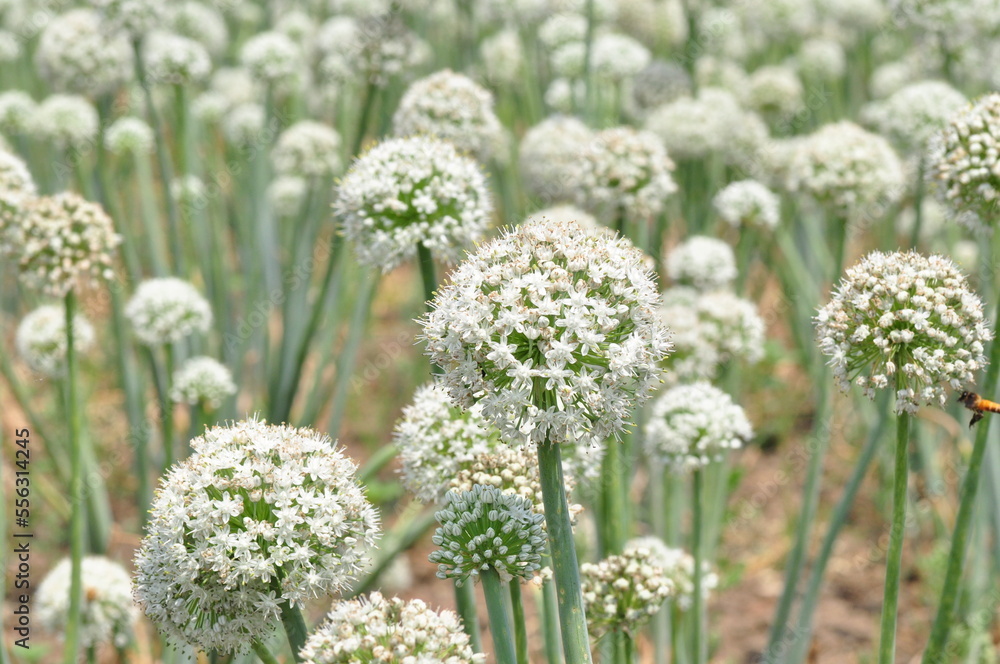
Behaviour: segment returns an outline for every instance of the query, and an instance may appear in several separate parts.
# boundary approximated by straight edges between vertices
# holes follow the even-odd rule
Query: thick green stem
[[[378,88],[372,83],[367,83],[363,95],[363,99],[361,107],[357,130],[355,137],[351,155],[349,157],[359,156],[363,144],[371,112],[375,99]]]
[[[255,640],[250,644],[255,653],[263,664],[279,664],[278,660],[274,656],[261,641]]]
[[[945,580],[942,589],[937,614],[934,621],[927,648],[922,659],[922,664],[938,664],[944,661],[944,649],[947,643],[968,546],[970,526],[974,510],[986,445],[990,427],[990,421],[979,424],[961,493],[961,498],[950,549]],[[1000,373],[1000,340],[995,339],[991,345],[989,361],[983,385],[985,393],[991,395],[995,394]],[[1000,333],[1000,300],[994,313],[996,317],[995,331]]]
[[[163,472],[165,473],[174,464],[174,435],[173,404],[170,396],[173,368],[173,348],[170,342],[164,345],[166,362],[165,375],[166,386],[161,396],[160,406],[161,410],[161,427],[163,440],[164,458]]]
[[[420,271],[423,285],[425,306],[430,312],[431,304],[434,298],[437,286],[434,259],[429,249],[425,246],[423,242],[419,242],[417,246]]]
[[[295,662],[301,662],[300,652],[304,646],[308,635],[308,631],[301,611],[296,607],[285,600],[280,605],[282,623],[292,650]]]
[[[556,593],[554,584],[551,580],[543,584],[541,591],[542,595],[542,619],[544,634],[545,661],[549,664],[562,664],[563,660]],[[549,559],[545,554],[543,565],[549,567]]]
[[[470,645],[476,653],[483,653],[474,588],[472,583],[459,584],[456,580],[454,586],[457,611],[462,621],[464,630],[470,639]]]
[[[703,614],[704,610],[703,591],[702,528],[703,512],[702,508],[703,490],[703,472],[700,468],[693,471],[693,504],[691,548],[694,567],[693,573],[692,608],[692,615],[695,622],[693,633],[693,650],[692,655],[694,664],[702,664],[705,660],[702,653],[704,646],[702,635],[705,622]]]
[[[529,664],[528,645],[528,640],[520,580],[514,579],[509,585],[516,652],[517,664]]]
[[[623,454],[622,445],[616,441],[610,441],[607,446],[601,469],[601,493],[602,523],[601,534],[602,552],[604,556],[620,553],[627,537],[626,509],[623,486]]]
[[[914,221],[910,241],[911,247],[915,249],[918,246],[919,242],[923,219],[923,211],[922,206],[925,190],[925,166],[924,159],[920,158],[918,165],[915,185],[914,202],[913,200],[914,212]]]
[[[879,664],[893,664],[895,656],[895,644],[901,563],[905,524],[908,472],[908,447],[911,416],[907,411],[897,415],[897,432],[893,486],[893,513],[886,567],[886,571],[879,646]],[[897,391],[904,388],[901,371],[897,376]]]
[[[493,568],[481,572],[480,576],[488,610],[490,631],[493,638],[494,654],[497,664],[519,664],[515,653],[514,636],[504,596],[506,584],[501,581],[499,575]],[[467,579],[466,583],[472,582]]]
[[[67,344],[66,363],[68,430],[71,469],[70,490],[71,515],[70,520],[71,555],[71,568],[69,608],[65,639],[64,664],[76,664],[80,653],[80,627],[83,595],[82,590],[82,562],[85,536],[84,529],[82,459],[80,414],[78,404],[75,335],[73,322],[76,315],[76,295],[71,290],[64,298]]]
[[[835,507],[826,533],[812,567],[798,617],[793,641],[790,648],[791,657],[784,657],[786,648],[784,643],[777,643],[765,655],[766,661],[783,661],[791,663],[803,661],[812,631],[812,619],[819,597],[825,569],[831,555],[838,535],[848,517],[858,491],[879,447],[889,416],[886,412],[888,398],[880,399],[879,418],[875,428],[871,430],[842,495]]]
[[[586,619],[584,611],[576,550],[570,521],[559,445],[548,440],[538,443],[539,471],[543,494],[545,516],[556,587],[562,638],[566,664],[588,664],[592,663]]]

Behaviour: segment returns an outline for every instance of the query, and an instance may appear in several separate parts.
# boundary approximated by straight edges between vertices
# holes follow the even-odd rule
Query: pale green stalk
[[[254,652],[263,664],[279,664],[278,660],[274,656],[260,640],[252,640],[251,645]]]
[[[374,275],[369,274],[363,281],[352,313],[346,342],[337,359],[336,370],[335,389],[329,424],[327,430],[333,435],[337,435],[346,406],[350,382],[365,328],[366,329],[372,303],[379,279]]]
[[[537,444],[545,516],[557,595],[561,630],[566,664],[590,664],[592,660],[586,620],[584,611],[576,549],[570,521],[559,444],[546,440]]]
[[[281,617],[282,623],[292,650],[293,656],[295,662],[301,662],[300,652],[304,646],[308,635],[308,631],[301,610],[284,599],[280,605]]]
[[[703,493],[703,470],[699,468],[693,471],[693,507],[691,548],[694,567],[693,573],[692,606],[691,610],[695,623],[692,633],[692,638],[693,663],[700,664],[705,661],[704,649],[707,644],[707,639],[703,639],[705,625],[703,591],[703,553],[702,530],[703,511],[702,507]]]
[[[516,656],[513,631],[505,600],[506,583],[502,582],[497,571],[492,568],[481,571],[480,576],[488,610],[490,631],[493,639],[494,656],[497,664],[519,664]],[[467,578],[466,583],[472,582]]]
[[[563,658],[555,584],[550,580],[543,584],[541,591],[541,613],[546,661],[549,664],[562,664]],[[550,566],[549,557],[546,553],[543,557],[543,566]]]
[[[517,664],[529,664],[528,638],[522,596],[520,580],[515,578],[509,584],[510,600]]]
[[[903,542],[905,527],[908,474],[908,449],[911,415],[905,411],[897,415],[897,430],[893,484],[893,508],[889,547],[887,554],[885,583],[883,599],[878,664],[894,664],[898,600]],[[905,388],[903,373],[897,371],[896,392]]]
[[[470,645],[476,654],[483,652],[482,641],[480,633],[477,607],[473,583],[468,582],[460,584],[456,578],[454,585],[457,612],[462,620],[463,628],[470,640]]]
[[[69,608],[65,633],[64,664],[76,664],[80,653],[80,625],[82,614],[83,591],[82,584],[82,564],[84,544],[84,524],[82,451],[80,437],[81,424],[77,396],[77,362],[73,321],[76,315],[76,298],[72,290],[64,297],[67,349],[66,355],[67,375],[67,403],[71,474],[70,487],[71,517],[70,521],[71,569]]]

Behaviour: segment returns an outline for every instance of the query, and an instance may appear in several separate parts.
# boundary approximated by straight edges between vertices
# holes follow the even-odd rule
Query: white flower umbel
[[[576,163],[581,147],[588,144],[593,138],[593,133],[582,121],[570,116],[555,115],[547,118],[526,131],[520,143],[519,160],[521,179],[527,191],[544,202],[560,202],[574,199]]]
[[[671,348],[657,314],[658,294],[641,252],[625,240],[587,232],[573,222],[530,221],[484,245],[459,266],[434,300],[434,310],[423,319],[424,337],[432,360],[444,369],[443,379],[454,401],[464,409],[481,402],[484,417],[497,425],[503,437],[511,442],[574,441],[586,437],[601,439],[621,432],[633,406],[644,401],[659,378],[657,363]]]
[[[967,104],[966,97],[947,83],[941,81],[927,80],[907,85],[883,100],[872,103],[865,111],[869,121],[900,148],[922,157],[932,137],[943,129],[951,118]]]
[[[421,500],[428,503],[439,502],[454,485],[455,478],[465,475],[485,457],[502,454],[508,446],[500,440],[498,431],[482,414],[482,407],[476,404],[464,411],[453,405],[446,388],[430,382],[419,388],[414,395],[412,403],[405,408],[394,430],[394,439],[399,451],[403,486]],[[587,440],[581,442],[565,455],[566,476],[593,479],[599,472],[603,449]]]
[[[154,147],[154,135],[152,130],[146,122],[139,118],[131,116],[126,116],[114,121],[107,129],[105,133],[105,145],[110,152],[117,155],[139,155],[150,154]]]
[[[122,239],[114,230],[112,221],[100,206],[86,200],[74,193],[65,192],[51,197],[30,198],[24,201],[9,221],[0,215],[5,227],[0,227],[0,253],[7,254],[16,265],[25,284],[55,298],[61,298],[80,284],[111,279],[115,252]]]
[[[175,402],[218,408],[226,397],[236,393],[237,389],[230,370],[214,358],[203,356],[189,358],[173,375],[170,398]]]
[[[32,132],[58,149],[88,149],[96,138],[99,126],[99,119],[95,107],[82,96],[55,94],[48,97],[39,105],[30,125]]]
[[[430,561],[438,564],[437,577],[444,579],[451,578],[462,584],[471,577],[476,580],[486,570],[496,571],[502,581],[507,582],[517,578],[529,580],[540,567],[541,554],[545,548],[545,535],[542,523],[544,517],[533,509],[532,501],[491,486],[475,485],[470,491],[452,491],[447,494],[447,506],[435,515],[440,525],[431,541],[440,548],[429,554]]]
[[[274,84],[289,79],[294,79],[301,76],[304,63],[300,47],[282,32],[266,31],[251,37],[243,46],[240,52],[240,62],[251,74],[256,79],[268,84]]]
[[[523,74],[525,65],[524,45],[519,34],[516,29],[509,28],[500,31],[493,35],[484,39],[480,45],[480,58],[486,79],[492,84],[502,86],[512,86],[517,84]]]
[[[267,190],[267,196],[273,211],[279,217],[285,219],[296,218],[302,211],[302,207],[307,197],[309,190],[309,181],[300,176],[292,175],[275,176]]]
[[[384,87],[394,77],[424,62],[428,57],[429,47],[407,27],[396,11],[381,15],[367,16],[360,19],[343,16],[335,16],[322,25],[317,34],[316,43],[321,55],[319,69],[320,77],[337,84],[347,81],[360,81],[378,87]]]
[[[159,30],[150,34],[144,41],[144,60],[150,81],[163,85],[187,85],[200,82],[208,77],[212,69],[212,63],[209,53],[201,43],[188,37]]]
[[[20,157],[11,152],[0,149],[0,196],[12,201],[16,198],[20,200],[33,197],[37,192],[36,187],[28,167]]]
[[[721,218],[736,229],[745,226],[770,231],[775,229],[780,221],[780,201],[776,194],[756,180],[741,180],[729,184],[719,191],[712,200],[713,206]]]
[[[886,139],[866,131],[849,120],[825,125],[799,143],[790,163],[787,185],[790,191],[801,193],[814,200],[836,217],[844,219],[877,216],[902,197],[904,190],[904,174],[900,160]]]
[[[183,0],[170,3],[169,27],[176,33],[199,42],[213,56],[220,56],[228,45],[229,41],[228,29],[224,18],[215,6],[193,0]]]
[[[90,3],[100,11],[103,23],[109,31],[123,30],[134,38],[140,38],[147,33],[163,25],[166,11],[169,5],[158,0],[90,0]]]
[[[845,392],[853,381],[872,399],[877,389],[892,389],[896,395],[896,413],[915,412],[920,404],[943,405],[946,399],[945,388],[960,389],[974,382],[976,374],[987,364],[982,347],[994,336],[985,325],[981,300],[970,288],[965,278],[950,259],[935,255],[928,257],[915,252],[876,253],[869,254],[848,270],[829,303],[820,310],[816,318],[817,336],[821,352],[827,355],[839,387]],[[897,375],[900,371],[902,384],[897,388]]]
[[[124,312],[140,342],[146,345],[155,346],[178,341],[196,332],[207,332],[212,322],[212,311],[208,302],[191,283],[172,277],[145,280],[139,284],[135,293],[125,306]]]
[[[713,462],[721,460],[728,451],[737,449],[753,437],[752,428],[742,408],[734,403],[728,395],[705,381],[669,389],[653,403],[651,415],[646,425],[646,451],[649,457],[676,472],[685,472],[702,468]]]
[[[138,611],[133,603],[131,579],[128,572],[118,563],[101,556],[84,557],[81,563],[82,597],[81,618],[78,627],[81,647],[85,649],[106,644],[119,648],[126,648],[132,636],[132,628],[138,617]],[[65,633],[69,612],[71,561],[66,557],[51,570],[38,587],[33,608],[40,623],[50,632]]]
[[[37,109],[37,105],[30,95],[22,90],[7,90],[0,93],[0,131],[7,135],[24,134],[29,133],[32,129],[32,122]]]
[[[378,516],[355,477],[356,467],[328,436],[310,430],[249,420],[211,429],[190,442],[195,454],[169,471],[154,499],[146,536],[136,556],[135,597],[147,616],[170,636],[206,650],[245,651],[251,642],[268,636],[285,605],[298,606],[308,599],[341,591],[367,566],[371,549],[379,533]]]
[[[675,585],[656,561],[648,548],[633,548],[608,557],[596,564],[584,563],[581,567],[581,579],[588,624],[591,636],[596,639],[611,631],[622,630],[637,630],[651,616],[658,612],[663,603],[676,592]]]
[[[526,219],[534,219],[536,220],[547,219],[551,221],[562,223],[569,222],[576,222],[587,231],[597,231],[614,232],[607,227],[600,224],[594,216],[573,205],[557,205],[539,210],[528,215]]]
[[[420,135],[434,136],[452,143],[459,150],[486,161],[492,157],[496,148],[503,140],[502,127],[493,109],[493,97],[491,93],[465,76],[449,70],[443,70],[413,83],[404,94],[393,117],[393,134],[402,137]]]
[[[780,120],[790,118],[805,109],[805,90],[796,72],[790,67],[782,65],[763,66],[754,71],[749,80],[745,103],[752,109],[773,120]]]
[[[474,652],[458,615],[452,611],[445,610],[435,611],[418,599],[407,601],[397,598],[385,598],[381,593],[373,592],[365,599],[336,601],[333,605],[325,621],[308,639],[300,655],[304,664],[353,664],[357,662],[383,662],[387,664],[485,664],[485,654]]]
[[[281,175],[292,175],[307,178],[327,178],[341,171],[343,166],[341,155],[341,138],[338,132],[325,124],[309,120],[302,120],[292,125],[281,133],[271,153],[271,158],[275,171]]]
[[[652,61],[635,75],[631,89],[631,101],[634,105],[636,113],[644,118],[651,110],[672,102],[684,96],[690,96],[692,88],[692,80],[684,67],[677,63],[660,59]]]
[[[653,133],[635,130],[627,125],[599,131],[588,143],[580,146],[575,163],[576,167],[571,172],[576,202],[584,208],[612,219],[648,219],[657,215],[662,211],[669,196],[678,190],[671,175],[674,165],[661,143]]]
[[[480,239],[487,228],[492,211],[492,203],[483,173],[475,161],[462,155],[449,143],[430,137],[414,137],[388,140],[378,144],[356,160],[338,187],[334,211],[349,241],[353,243],[360,262],[380,268],[385,274],[417,253],[417,246],[420,242],[439,260],[452,263],[461,255],[461,251]]]
[[[663,305],[660,310],[662,321],[671,330],[674,349],[665,361],[666,373],[665,379],[670,385],[701,380],[711,381],[718,377],[720,367],[737,359],[753,364],[763,358],[765,326],[754,303],[726,290],[701,292],[689,287],[677,286],[667,290],[662,294]]]
[[[676,284],[689,285],[704,291],[728,287],[737,276],[735,257],[732,248],[724,241],[706,236],[692,236],[674,248],[667,254],[665,262],[668,275]]]
[[[101,16],[91,9],[73,9],[52,19],[41,33],[35,53],[35,62],[39,73],[55,91],[78,93],[97,96],[114,92],[133,77],[133,53],[128,39],[120,33],[108,33],[101,24]]]
[[[959,219],[973,227],[983,224],[993,224],[1000,204],[1000,157],[998,153],[1000,134],[1000,93],[991,93],[974,101],[951,117],[943,131],[932,141],[928,157],[929,177],[936,183],[943,198],[953,209],[960,213]]]
[[[694,558],[684,550],[668,546],[660,538],[653,536],[636,537],[626,543],[623,551],[642,551],[641,555],[647,556],[650,562],[661,569],[666,577],[673,583],[675,591],[673,598],[679,608],[684,611],[690,609],[693,603],[694,581]],[[701,582],[703,598],[708,598],[712,590],[718,586],[719,579],[708,561],[703,561]]]
[[[23,318],[17,329],[15,340],[15,345],[20,355],[33,370],[48,376],[59,376],[64,372],[67,350],[67,337],[65,308],[61,305],[44,305],[32,311]],[[94,327],[81,315],[74,316],[73,328],[74,348],[78,353],[85,352],[93,346],[95,339]]]
[[[256,103],[242,103],[231,108],[222,118],[222,126],[223,134],[227,141],[236,146],[247,148],[257,149],[263,141],[265,126],[267,120],[265,110],[262,106]]]

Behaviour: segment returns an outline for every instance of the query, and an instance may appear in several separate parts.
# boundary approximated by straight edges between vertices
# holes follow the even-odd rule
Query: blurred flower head
[[[637,630],[651,616],[657,613],[664,602],[676,592],[675,585],[658,565],[648,549],[642,548],[625,549],[621,554],[610,556],[597,563],[583,563],[580,568],[580,580],[589,633],[596,639],[611,631],[624,630]]]
[[[139,284],[134,295],[126,304],[124,312],[140,342],[146,345],[153,346],[176,342],[196,332],[206,333],[212,324],[212,311],[208,302],[191,283],[174,277],[147,279]]]
[[[744,226],[772,232],[780,223],[780,201],[777,195],[757,180],[742,180],[732,182],[719,191],[712,200],[713,206],[721,218],[733,227],[740,228]]]
[[[205,356],[196,356],[187,360],[173,373],[170,397],[174,402],[192,405],[200,405],[210,409],[218,408],[226,398],[236,393],[237,389],[230,370],[221,363],[213,358]]]
[[[64,371],[67,352],[67,336],[65,307],[61,305],[43,305],[33,310],[24,317],[17,328],[15,344],[19,354],[32,369],[48,376],[60,376]],[[73,323],[74,348],[77,353],[85,352],[93,346],[95,339],[95,332],[93,327],[85,317],[76,313]]]
[[[690,237],[672,249],[665,258],[667,272],[673,282],[680,285],[689,285],[700,291],[707,291],[729,287],[737,276],[736,260],[732,249],[726,242],[711,237],[696,235]]]

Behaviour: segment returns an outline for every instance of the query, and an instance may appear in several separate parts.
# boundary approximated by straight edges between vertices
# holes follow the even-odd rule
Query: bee
[[[1000,404],[986,399],[981,398],[977,393],[965,391],[960,395],[958,400],[968,409],[974,411],[969,426],[972,427],[983,418],[985,412],[1000,413]]]

